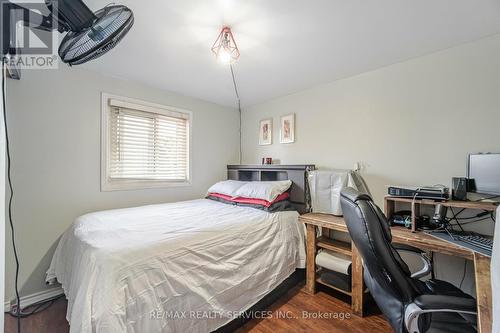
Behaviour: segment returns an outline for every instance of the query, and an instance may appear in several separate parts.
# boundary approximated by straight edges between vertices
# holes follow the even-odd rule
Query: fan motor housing
[[[81,64],[99,57],[115,47],[128,32],[132,26],[134,21],[134,17],[132,12],[128,7],[121,5],[111,5],[98,10],[94,15],[95,19],[90,27],[85,28],[80,31],[69,31],[63,39],[59,48],[59,54],[63,62],[73,65]]]
[[[96,18],[94,14],[82,0],[46,0],[46,5],[54,14],[65,29],[65,30],[76,31],[80,31],[91,26],[93,22]]]

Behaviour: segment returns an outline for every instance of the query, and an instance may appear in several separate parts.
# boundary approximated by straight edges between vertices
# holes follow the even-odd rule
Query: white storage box
[[[370,194],[368,188],[365,182],[359,173],[360,172],[349,170],[315,170],[308,173],[308,179],[311,195],[312,212],[331,214],[339,216],[343,215],[340,203],[340,194],[341,190],[347,187],[352,187],[364,193]]]

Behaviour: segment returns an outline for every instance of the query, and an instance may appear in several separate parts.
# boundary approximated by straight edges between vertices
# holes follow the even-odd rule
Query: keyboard
[[[440,239],[472,250],[491,257],[493,244],[493,239],[473,233],[466,233],[448,229],[449,230],[440,230],[426,231],[426,233]]]
[[[488,238],[478,235],[453,235],[456,239],[468,244],[472,245],[487,251],[492,251],[493,243],[493,239]]]

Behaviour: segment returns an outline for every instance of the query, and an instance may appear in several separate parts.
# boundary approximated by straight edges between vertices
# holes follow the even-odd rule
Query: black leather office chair
[[[476,302],[473,298],[447,282],[436,280],[421,281],[417,278],[427,273],[421,271],[416,275],[412,275],[408,267],[399,255],[396,244],[391,244],[392,238],[390,228],[385,216],[368,195],[362,194],[350,187],[341,192],[341,204],[347,226],[351,237],[363,260],[365,282],[377,304],[388,320],[396,333],[443,333],[476,332],[477,313]],[[422,251],[405,245],[405,250]]]

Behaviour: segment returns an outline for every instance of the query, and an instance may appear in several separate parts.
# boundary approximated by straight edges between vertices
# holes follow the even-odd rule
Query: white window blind
[[[144,111],[152,108],[140,106],[117,100],[110,100],[109,123],[108,177],[112,180],[138,180],[183,182],[188,181],[189,175],[189,114],[180,112],[171,112],[163,110],[159,112]]]

